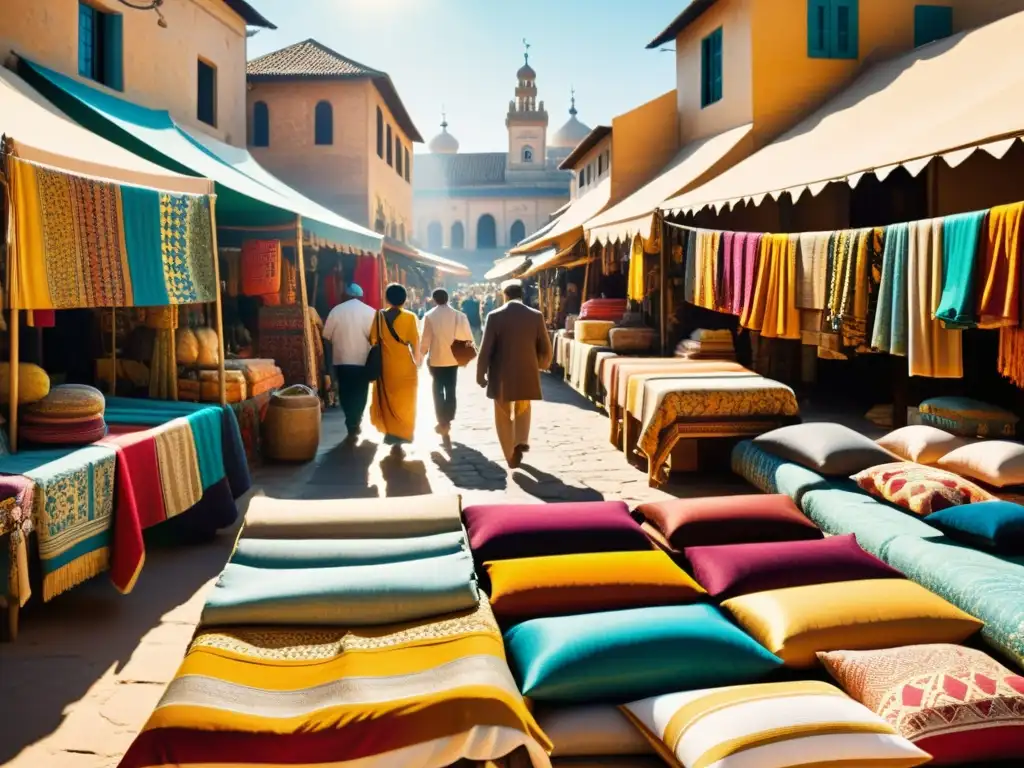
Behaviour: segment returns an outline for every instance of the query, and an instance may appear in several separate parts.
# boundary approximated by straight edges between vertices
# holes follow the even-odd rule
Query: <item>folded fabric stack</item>
[[[582,304],[579,320],[598,320],[611,321],[615,323],[619,322],[625,314],[628,308],[628,301],[624,299],[590,299]]]
[[[710,330],[698,329],[691,334],[690,338],[680,341],[676,348],[675,357],[679,358],[697,360],[706,359],[729,360],[735,360],[736,356],[732,333],[727,330]]]
[[[20,421],[20,436],[30,443],[49,445],[80,445],[92,443],[104,437],[107,427],[104,417],[105,401],[102,392],[90,386],[74,384],[54,386],[46,396],[22,409]]]
[[[267,391],[271,388],[278,388],[283,386],[282,370],[277,365],[273,359],[263,358],[245,359],[229,360],[225,362],[225,369],[233,371],[238,371],[242,373],[248,386],[250,397],[254,397]],[[268,386],[267,382],[275,382],[272,387]]]
[[[220,398],[219,371],[200,371],[197,378],[180,378],[178,382],[178,393],[179,399],[193,402],[219,402]],[[225,402],[230,403],[237,403],[246,399],[248,395],[247,383],[241,371],[225,371]]]
[[[729,765],[742,754],[743,765],[797,766],[845,761],[858,765],[913,766],[931,761],[944,765],[1024,759],[1024,679],[979,651],[958,646],[982,628],[982,623],[863,550],[853,534],[824,538],[788,496],[768,495],[673,501],[643,505],[637,511],[656,540],[687,566],[704,590],[745,630],[796,674],[817,675],[822,664],[844,690],[816,679],[676,692],[633,702],[622,708],[629,718],[658,748],[671,765]]]
[[[575,325],[575,340],[580,343],[604,346],[608,344],[610,331],[614,328],[614,322],[605,320],[579,320]]]
[[[519,751],[537,768],[547,767],[549,744],[527,709],[505,660],[500,632],[487,599],[480,596],[461,521],[459,497],[428,496],[387,500],[291,501],[254,498],[233,554],[208,597],[198,631],[174,680],[120,765],[124,768],[149,768],[156,765],[303,765],[418,766],[440,768],[467,760],[497,760]]]
[[[474,559],[490,588],[495,615],[505,629],[506,649],[522,693],[537,704],[540,727],[551,727],[556,766],[573,759],[622,760],[618,765],[644,765],[651,753],[624,724],[612,707],[642,696],[721,683],[741,683],[759,680],[780,666],[781,661],[732,624],[719,609],[703,602],[705,591],[664,553],[655,548],[621,501],[517,506],[499,505],[468,507],[464,513]]]
[[[643,327],[618,327],[610,330],[608,336],[608,343],[614,352],[645,352],[651,349],[654,344],[657,335],[654,329]]]

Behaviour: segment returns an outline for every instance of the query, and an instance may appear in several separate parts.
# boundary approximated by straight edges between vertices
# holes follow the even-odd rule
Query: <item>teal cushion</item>
[[[994,551],[1009,554],[1024,554],[1024,506],[1007,501],[995,500],[951,507],[927,516],[927,522],[946,532],[951,538]]]
[[[734,449],[731,456],[732,470],[764,493],[773,494],[784,494],[790,496],[799,506],[804,493],[815,488],[830,487],[830,483],[821,475],[800,465],[788,461],[767,451],[750,441],[742,441]]]
[[[662,606],[579,615],[534,619],[514,626],[504,634],[511,665],[524,695],[537,701],[626,703],[637,699],[677,691],[755,682],[779,667],[782,662],[723,616],[717,607],[705,604],[681,606]]]
[[[464,534],[460,531],[419,537],[392,539],[240,539],[230,561],[235,564],[270,569],[322,568],[359,565],[371,565],[407,561],[458,553],[466,550]]]
[[[1018,417],[1010,411],[971,398],[961,397],[939,397],[926,400],[919,405],[918,423],[939,428],[958,436],[986,438],[1011,437],[1015,435]]]

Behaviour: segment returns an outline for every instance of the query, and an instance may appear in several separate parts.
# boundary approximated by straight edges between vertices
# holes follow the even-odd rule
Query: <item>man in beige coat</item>
[[[509,466],[515,468],[521,464],[524,453],[529,450],[529,436],[531,413],[531,401],[542,399],[540,372],[550,365],[552,354],[550,340],[541,313],[523,304],[523,287],[520,281],[512,280],[502,286],[506,304],[491,312],[487,320],[477,364],[477,379],[480,386],[487,388],[487,396],[494,401],[495,420],[498,437]]]

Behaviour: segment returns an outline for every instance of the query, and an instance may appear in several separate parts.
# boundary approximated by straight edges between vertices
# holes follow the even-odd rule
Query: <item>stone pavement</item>
[[[224,531],[210,544],[185,548],[150,548],[144,569],[132,594],[120,597],[105,578],[97,578],[46,604],[30,602],[23,614],[18,642],[0,646],[0,765],[12,768],[113,768],[147,718],[176,669],[197,623],[207,587],[223,567],[233,543],[235,531]],[[631,504],[667,497],[667,493],[648,488],[645,473],[633,467],[608,443],[608,419],[562,382],[544,376],[545,402],[535,404],[531,448],[520,471],[507,470],[492,424],[491,404],[465,373],[461,378],[459,411],[449,453],[443,450],[434,431],[429,376],[422,375],[417,439],[405,462],[394,461],[371,428],[357,446],[344,445],[345,429],[339,413],[331,411],[325,418],[320,454],[306,466],[268,466],[257,471],[253,493],[288,498],[362,498],[460,492],[466,503],[509,498],[550,501],[622,499]],[[703,477],[667,489],[670,494],[692,496],[743,492],[743,485],[730,476]]]

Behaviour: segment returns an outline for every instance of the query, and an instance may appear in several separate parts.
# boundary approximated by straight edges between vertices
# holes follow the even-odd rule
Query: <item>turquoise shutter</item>
[[[859,27],[858,0],[831,0],[832,16],[832,23],[831,58],[844,59],[859,59]]]
[[[91,79],[95,78],[93,63],[93,58],[95,54],[95,33],[94,29],[95,19],[95,12],[92,7],[84,3],[79,3],[79,19],[78,30],[79,34],[78,45],[78,55],[79,63],[78,70],[80,75]]]
[[[120,91],[124,91],[123,68],[123,17],[119,14],[103,14],[104,31],[103,38],[103,80],[108,87]]]
[[[701,104],[702,108],[707,106],[710,102],[710,89],[709,84],[710,80],[709,76],[710,72],[710,42],[709,38],[704,38],[701,43]]]
[[[812,58],[829,58],[829,45],[831,6],[830,0],[808,0],[808,56]]]
[[[915,48],[951,36],[953,32],[953,8],[948,6],[918,5],[915,9],[914,17],[915,21]]]
[[[711,91],[713,103],[721,100],[723,96],[723,71],[724,67],[723,54],[723,31],[721,27],[712,35],[712,87]]]

